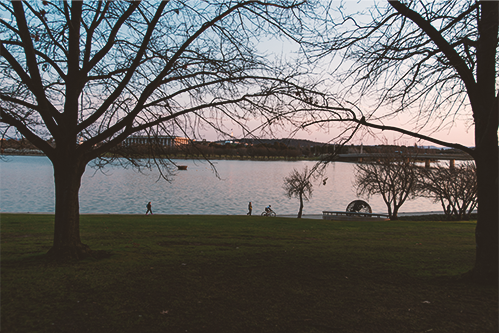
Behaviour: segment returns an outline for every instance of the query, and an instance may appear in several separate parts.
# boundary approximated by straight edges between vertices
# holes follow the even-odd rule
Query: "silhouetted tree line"
[[[1,148],[3,149],[7,148],[18,149],[39,149],[28,140],[24,138],[18,140],[14,139],[3,139],[1,142]]]
[[[398,219],[398,212],[401,206],[408,200],[421,196],[429,198],[436,203],[440,203],[448,220],[458,220],[469,219],[478,203],[477,189],[477,178],[476,165],[472,162],[464,162],[454,167],[445,164],[430,168],[426,168],[417,164],[417,156],[406,152],[396,154],[388,155],[382,158],[374,158],[367,163],[358,163],[355,168],[355,185],[358,195],[370,197],[374,195],[381,195],[387,207],[389,217],[393,220]]]
[[[171,158],[181,157],[198,158],[227,158],[256,159],[279,158],[293,159],[302,158],[313,158],[325,154],[332,153],[339,148],[332,145],[324,145],[318,144],[314,146],[299,146],[287,145],[281,142],[249,144],[241,143],[222,143],[201,141],[199,142],[192,142],[187,145],[180,145],[172,147],[159,147],[153,152],[150,145],[135,144],[128,146],[122,146],[118,147],[111,152],[116,153],[124,153],[138,155],[166,155]]]

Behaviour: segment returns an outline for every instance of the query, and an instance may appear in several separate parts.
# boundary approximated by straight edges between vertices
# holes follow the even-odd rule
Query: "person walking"
[[[146,204],[147,212],[146,210],[146,215],[148,215],[149,211],[151,215],[153,215],[151,202],[148,202],[147,206]]]
[[[252,204],[253,203],[249,202],[248,207],[248,211],[247,215],[251,216],[252,214]]]

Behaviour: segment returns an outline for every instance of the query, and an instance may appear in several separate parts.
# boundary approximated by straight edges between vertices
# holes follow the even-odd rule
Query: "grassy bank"
[[[1,332],[453,332],[496,332],[498,327],[497,288],[466,284],[458,276],[471,268],[474,261],[474,222],[346,222],[236,216],[147,216],[85,215],[81,217],[81,233],[83,241],[94,249],[109,251],[112,256],[62,264],[47,261],[43,255],[50,248],[53,229],[53,217],[49,215],[17,215],[1,214],[2,238],[2,297]]]

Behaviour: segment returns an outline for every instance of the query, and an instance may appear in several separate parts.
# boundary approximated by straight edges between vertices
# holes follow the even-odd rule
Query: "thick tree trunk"
[[[79,191],[82,177],[85,167],[79,166],[77,162],[66,159],[65,160],[53,162],[55,183],[55,216],[54,239],[52,248],[48,252],[49,255],[58,259],[80,259],[89,255],[92,252],[88,246],[81,243],[79,225]]]
[[[387,200],[384,200],[387,207],[389,219],[392,220],[393,220],[393,215],[391,205],[391,203],[386,201]]]
[[[488,282],[498,284],[498,232],[499,214],[498,210],[499,204],[498,185],[498,137],[497,133],[499,105],[496,96],[496,75],[495,66],[497,42],[497,36],[499,28],[499,4],[495,1],[482,1],[478,25],[480,37],[477,49],[477,81],[476,90],[471,93],[471,101],[475,123],[475,151],[474,156],[477,170],[478,192],[478,219],[475,232],[476,246],[476,263],[470,274],[471,278],[477,282]]]
[[[498,225],[499,221],[498,168],[498,148],[496,144],[490,145],[490,149],[484,149],[485,147],[477,147],[478,151],[475,159],[477,167],[478,189],[478,219],[475,232],[476,246],[476,258],[475,265],[470,274],[472,279],[477,282],[497,283],[498,279]],[[497,134],[494,142],[497,142]]]
[[[391,212],[391,216],[389,215],[390,220],[398,220],[398,207],[395,207],[392,213]]]

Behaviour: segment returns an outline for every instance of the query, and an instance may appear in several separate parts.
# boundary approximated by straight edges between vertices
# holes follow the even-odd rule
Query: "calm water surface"
[[[128,214],[145,213],[147,201],[152,201],[153,212],[163,214],[246,214],[249,200],[253,202],[253,214],[260,214],[266,205],[271,204],[277,214],[296,214],[299,207],[298,199],[286,197],[282,188],[284,179],[294,168],[300,171],[306,166],[312,167],[315,162],[307,161],[288,162],[284,161],[250,161],[222,160],[213,162],[222,180],[216,177],[210,165],[206,162],[187,160],[176,160],[178,164],[189,166],[186,171],[179,171],[171,183],[158,179],[158,174],[155,170],[142,174],[133,170],[108,166],[101,172],[88,167],[83,177],[80,193],[80,213],[124,213]],[[0,161],[0,212],[54,212],[54,185],[52,165],[48,158],[37,156],[7,156],[6,160]],[[327,184],[315,183],[312,199],[304,205],[304,214],[321,214],[323,210],[345,210],[348,203],[357,198],[352,184],[353,180],[354,164],[337,162],[331,164],[327,170]],[[406,202],[402,207],[401,212],[441,211],[440,205],[423,198]],[[379,195],[368,200],[374,212],[386,213],[387,209]]]

